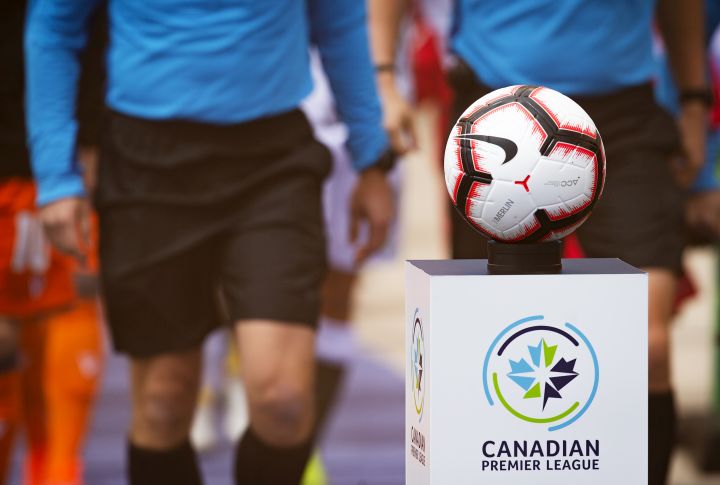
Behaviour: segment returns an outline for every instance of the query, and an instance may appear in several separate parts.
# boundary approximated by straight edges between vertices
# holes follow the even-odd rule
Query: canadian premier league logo
[[[599,382],[599,366],[597,356],[589,340],[579,328],[568,322],[558,324],[544,320],[543,316],[538,315],[521,319],[506,327],[495,339],[486,353],[483,369],[483,384],[488,403],[492,406],[498,404],[513,416],[528,423],[548,425],[550,431],[561,429],[580,419],[589,408],[596,394]]]

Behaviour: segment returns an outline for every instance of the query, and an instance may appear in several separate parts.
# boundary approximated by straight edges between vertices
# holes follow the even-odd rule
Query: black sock
[[[673,392],[649,393],[649,485],[666,485],[668,472],[676,437],[676,414]]]
[[[298,485],[301,479],[312,448],[311,441],[293,447],[277,447],[268,445],[262,442],[253,431],[251,427],[248,427],[237,447],[235,465],[235,479],[237,485]]]
[[[333,408],[345,376],[345,366],[339,363],[335,363],[319,360],[317,365],[316,384],[316,412],[315,435],[322,433],[328,418]]]
[[[140,448],[129,442],[128,451],[128,472],[130,485],[201,485],[202,481],[195,452],[188,441],[177,447],[169,450],[156,450]]]

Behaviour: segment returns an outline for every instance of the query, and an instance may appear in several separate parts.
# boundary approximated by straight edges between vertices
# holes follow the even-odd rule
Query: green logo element
[[[425,364],[425,348],[422,322],[419,316],[419,309],[417,309],[414,316],[414,322],[410,345],[410,354],[411,358],[410,365],[411,377],[412,375],[411,383],[415,409],[420,421],[422,418],[424,409],[425,393],[425,374],[424,370]]]
[[[518,361],[509,360],[510,371],[507,375],[511,380],[525,391],[523,399],[537,399],[542,401],[542,411],[550,399],[562,399],[561,390],[573,381],[579,375],[574,369],[576,360],[567,361],[563,358],[556,362],[555,359],[557,352],[558,345],[549,345],[543,337],[536,346],[528,346],[530,364],[524,357]],[[507,410],[520,419],[534,423],[550,423],[561,420],[576,410],[580,403],[575,401],[563,412],[552,417],[535,418],[524,415],[512,407],[503,395],[499,386],[497,373],[493,373],[493,386],[499,400]]]

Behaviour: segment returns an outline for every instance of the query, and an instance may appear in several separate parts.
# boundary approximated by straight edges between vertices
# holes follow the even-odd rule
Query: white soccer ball
[[[560,239],[577,229],[587,218],[602,192],[605,176],[605,155],[601,137],[591,118],[579,105],[561,93],[545,87],[518,85],[496,90],[480,98],[465,111],[455,125],[447,142],[444,159],[445,182],[454,206],[470,224],[485,236],[503,242],[539,242]]]

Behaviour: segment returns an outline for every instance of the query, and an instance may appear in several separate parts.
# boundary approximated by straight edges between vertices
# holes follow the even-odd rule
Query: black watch
[[[374,169],[378,169],[385,173],[390,172],[395,166],[397,162],[397,156],[394,151],[389,147],[376,161],[375,163],[369,166],[364,170]]]
[[[680,90],[678,95],[678,99],[681,105],[687,102],[695,101],[699,101],[709,107],[713,105],[714,101],[713,91],[709,88],[695,88],[693,89],[684,89]]]

